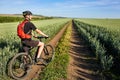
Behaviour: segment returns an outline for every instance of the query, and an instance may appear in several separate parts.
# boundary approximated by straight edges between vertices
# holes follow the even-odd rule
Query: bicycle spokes
[[[54,50],[52,46],[48,44],[49,45],[45,45],[44,49],[45,57],[46,61],[47,59],[47,62],[49,62],[53,59],[54,55]]]
[[[12,60],[10,64],[10,73],[12,77],[16,79],[21,78],[27,75],[27,70],[28,72],[29,67],[32,63],[32,61],[31,57],[24,53],[22,54],[23,53],[16,55]]]
[[[25,72],[26,74],[24,63],[22,63],[22,61],[18,59],[16,59],[13,64],[12,70],[13,74],[17,76],[18,77],[24,76]]]

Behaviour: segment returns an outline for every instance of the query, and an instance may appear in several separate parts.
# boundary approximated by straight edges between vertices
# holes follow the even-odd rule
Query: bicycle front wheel
[[[48,45],[45,45],[44,49],[45,57],[46,58],[48,63],[54,59],[54,49],[50,44],[46,44]]]
[[[30,56],[31,55],[29,55],[26,53],[19,53],[15,55],[10,62],[9,65],[8,69],[10,76],[14,78],[15,79],[19,80],[25,77],[26,75],[27,77],[27,73],[29,66],[27,66],[32,64],[32,60]]]

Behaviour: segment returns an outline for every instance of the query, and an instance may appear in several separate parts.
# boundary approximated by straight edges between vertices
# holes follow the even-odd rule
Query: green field
[[[120,61],[120,19],[74,19],[74,22],[75,24],[78,28],[78,30],[83,37],[86,41],[86,43],[88,42],[91,48],[95,54],[97,58],[98,58],[103,69],[103,70],[107,70],[111,68],[111,65],[113,65],[112,60],[113,58],[115,63],[115,61]],[[1,76],[7,79],[6,68],[7,70],[7,63],[11,57],[17,53],[19,48],[20,48],[20,40],[17,35],[16,31],[17,29],[17,24],[18,26],[19,22],[11,22],[9,23],[0,23],[0,58],[0,78],[1,80]],[[50,39],[55,36],[58,31],[69,21],[70,21],[70,19],[64,18],[57,18],[59,19],[54,19],[42,20],[32,21],[38,29],[42,30],[42,31],[48,35],[49,35]],[[114,72],[112,69],[111,72]],[[113,64],[115,65],[117,64]],[[119,69],[118,71],[120,71]],[[106,57],[107,56],[109,57]]]
[[[21,45],[20,44],[20,39],[18,38],[16,30],[17,30],[17,26],[19,22],[14,22],[10,23],[0,23],[0,35],[3,35],[1,36],[0,37],[0,80],[2,75],[2,78],[6,78],[7,80],[7,73],[6,75],[7,68],[7,64],[10,58],[17,53]],[[49,35],[50,39],[49,37],[49,40],[56,35],[57,31],[58,33],[59,31],[70,19],[51,19],[47,20],[42,20],[36,21],[32,21],[36,26],[36,27],[48,35]]]
[[[51,28],[49,27],[53,25],[53,27],[56,23],[57,24],[61,23],[68,20],[70,19],[51,19],[49,20],[43,20],[35,21],[31,21],[34,23],[36,27],[40,29],[44,29],[46,27]],[[16,34],[17,26],[19,23],[20,22],[12,22],[10,23],[0,23],[0,34],[7,33],[12,33],[10,32],[14,33],[15,32]]]
[[[76,19],[86,23],[99,26],[105,27],[110,30],[119,31],[120,33],[120,19],[84,19],[80,18],[82,19]]]
[[[86,42],[90,47],[93,53],[94,53],[100,64],[102,69],[102,72],[104,75],[111,76],[111,77],[113,80],[120,79],[118,76],[120,73],[120,67],[119,69],[120,65],[117,63],[120,63],[120,25],[119,27],[120,23],[119,24],[120,20],[120,19],[108,19],[110,20],[106,19],[75,19],[74,22],[76,26],[77,27],[80,34]]]

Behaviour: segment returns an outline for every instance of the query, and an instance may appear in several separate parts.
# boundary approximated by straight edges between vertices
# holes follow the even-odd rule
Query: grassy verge
[[[57,80],[66,79],[67,77],[67,66],[69,61],[69,57],[68,53],[69,49],[69,42],[71,34],[71,27],[69,26],[64,34],[64,35],[60,41],[55,51],[55,57],[54,61],[49,64],[44,70],[42,74],[40,76],[41,79],[44,80]]]

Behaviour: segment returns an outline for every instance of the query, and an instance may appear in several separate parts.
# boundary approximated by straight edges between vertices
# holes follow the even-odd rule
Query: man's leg
[[[38,51],[37,58],[40,58],[42,52],[44,47],[44,43],[43,42],[39,42],[38,47]]]
[[[40,57],[44,47],[44,43],[39,41],[31,40],[27,40],[25,43],[27,46],[36,47],[38,46],[37,53],[37,55],[35,55],[36,61],[39,60]]]

